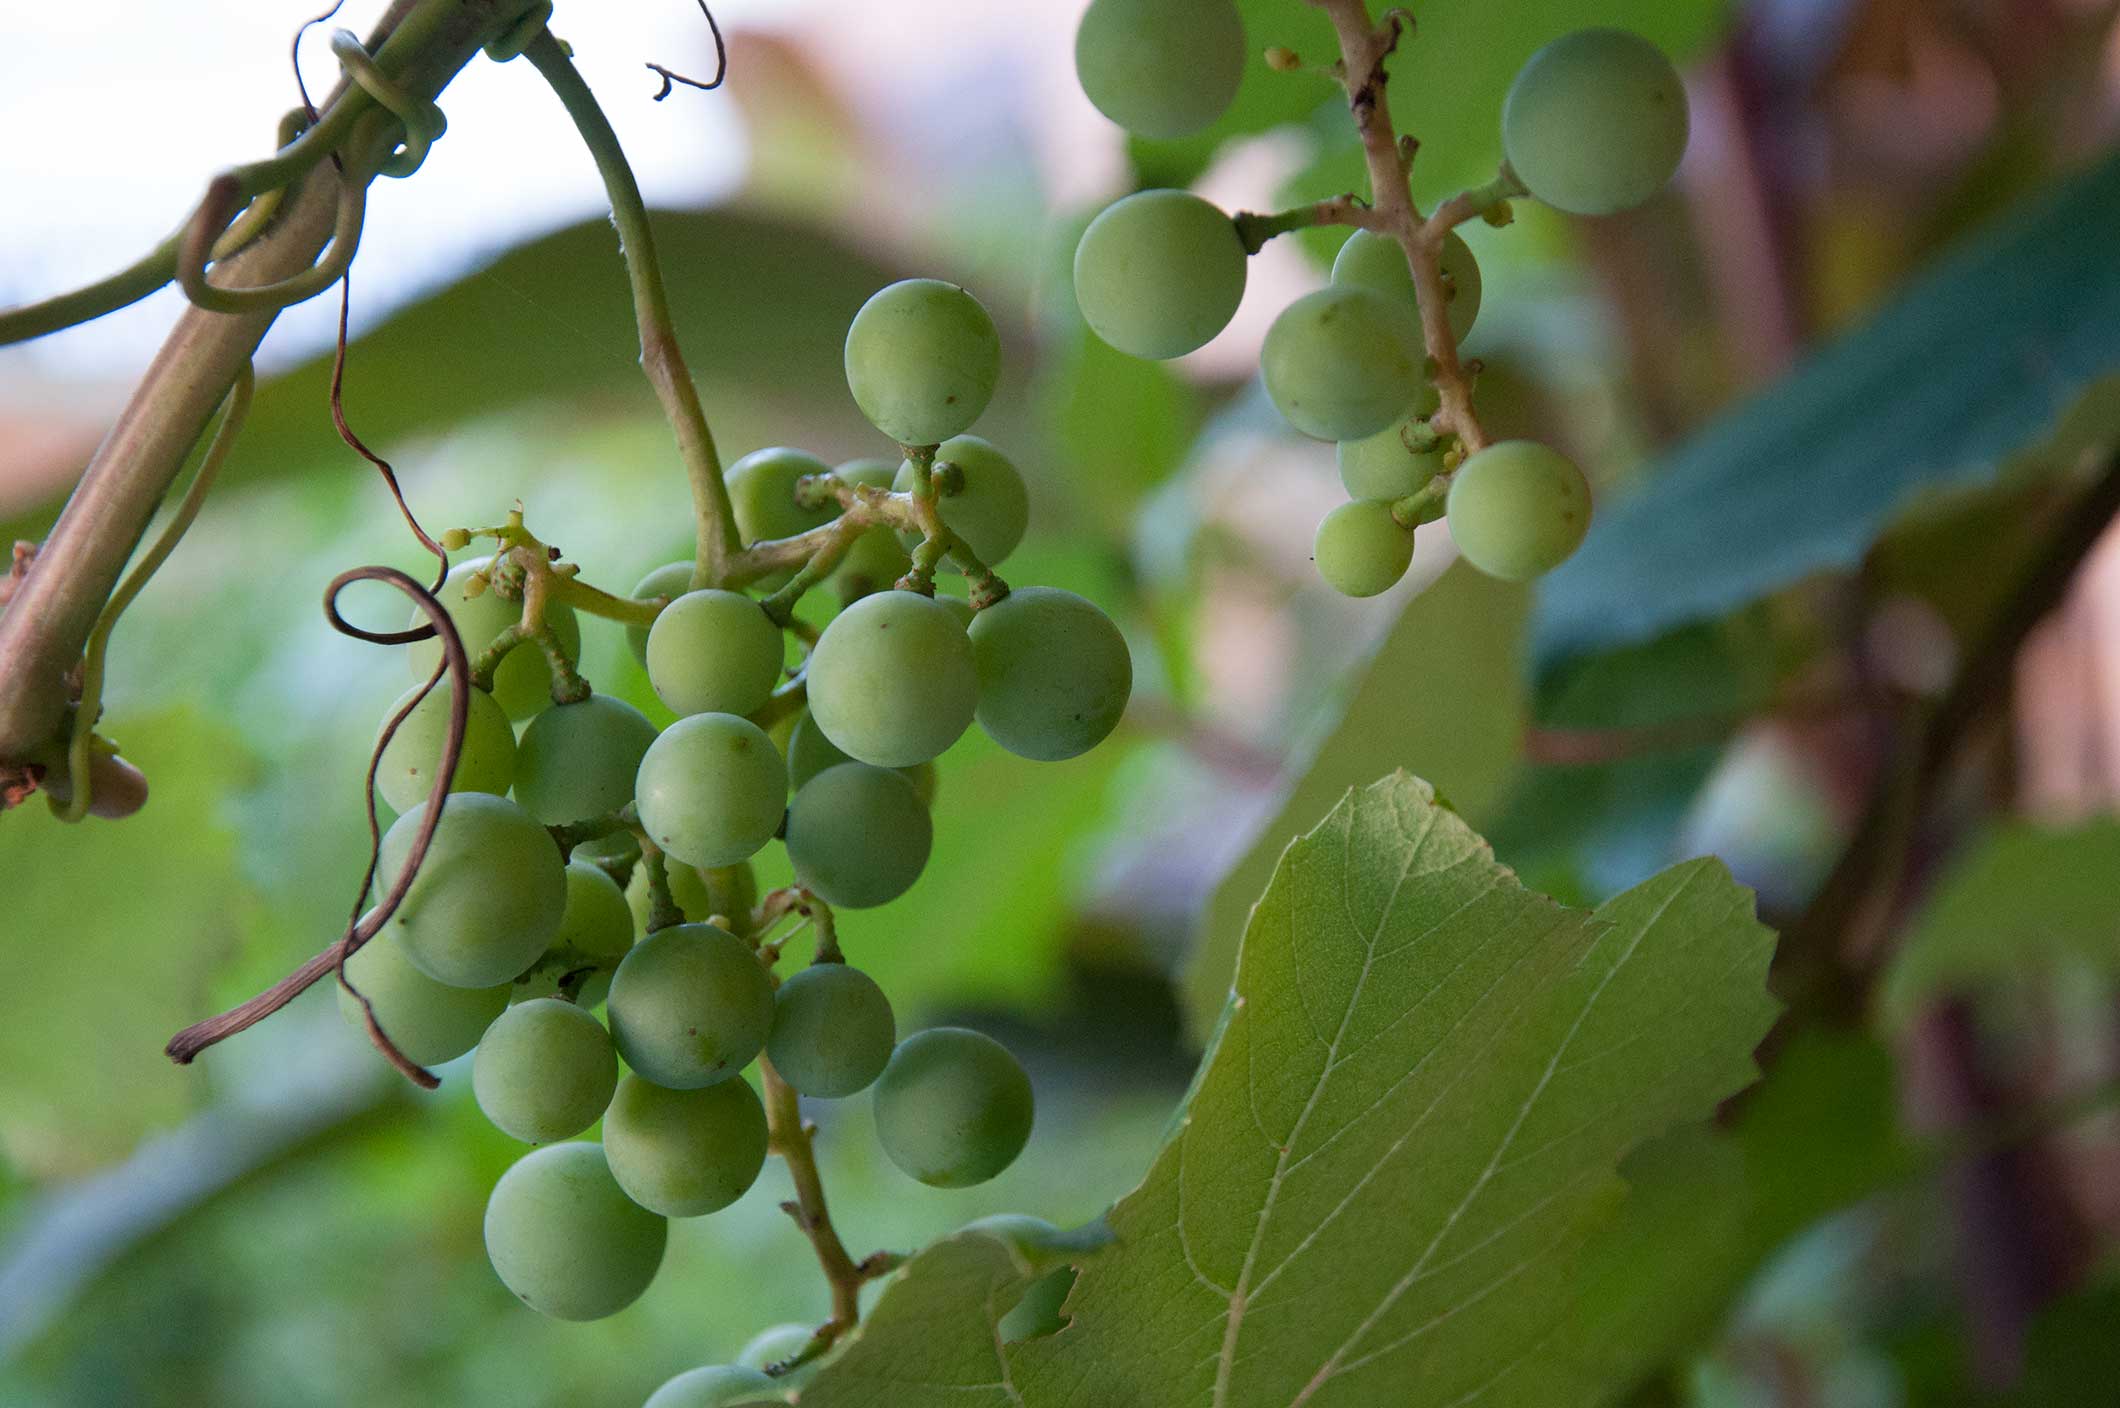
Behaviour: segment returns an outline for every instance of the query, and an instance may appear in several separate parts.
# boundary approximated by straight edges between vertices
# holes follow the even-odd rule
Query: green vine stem
[[[611,203],[632,290],[640,336],[642,366],[670,421],[691,488],[695,520],[696,556],[694,589],[725,584],[729,563],[741,546],[714,439],[679,345],[658,263],[646,206],[619,141],[593,94],[572,63],[567,48],[546,29],[522,49],[563,104],[594,159]]]

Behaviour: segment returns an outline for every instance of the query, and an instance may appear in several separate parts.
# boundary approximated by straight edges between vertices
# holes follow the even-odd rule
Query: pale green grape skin
[[[401,946],[411,964],[438,981],[461,987],[485,988],[508,982],[527,969],[546,950],[562,919],[566,897],[565,870],[557,844],[537,821],[514,802],[482,793],[461,793],[448,799],[419,872],[382,933]],[[378,896],[390,893],[416,839],[426,807],[424,803],[403,814],[383,837],[375,886]]]
[[[820,1098],[844,1098],[871,1086],[889,1062],[896,1042],[895,1018],[887,996],[868,974],[841,963],[817,963],[789,977],[776,992],[774,1026],[766,1047],[767,1057],[785,1080],[803,1095]]]
[[[977,709],[979,683],[970,640],[957,614],[937,601],[914,592],[893,590],[866,597],[843,610],[824,630],[807,666],[808,700],[812,719],[835,746],[856,760],[882,767],[906,767],[930,760],[945,751],[969,726]]]
[[[1440,438],[1421,420],[1409,416],[1373,436],[1337,444],[1336,455],[1341,482],[1352,498],[1394,501],[1420,490],[1442,470],[1444,453]]]
[[[1121,632],[1099,608],[1074,593],[1050,587],[1024,587],[977,613],[969,630],[979,677],[978,721],[985,732],[1010,753],[1037,761],[1059,761],[1087,752],[1112,732],[1126,708],[1132,683],[1131,658]]]
[[[480,654],[504,631],[522,621],[522,602],[504,599],[490,588],[474,598],[464,595],[469,576],[491,565],[490,557],[461,561],[450,570],[437,597],[458,631],[470,662],[475,664]],[[510,718],[519,722],[552,704],[550,667],[537,643],[527,641],[513,648],[504,658],[493,679],[493,696]],[[544,619],[570,658],[579,659],[581,640],[579,624],[573,609],[561,602],[547,606]],[[432,673],[444,653],[438,641],[430,639],[410,644],[405,653],[413,678],[423,681]],[[415,609],[408,623],[413,626],[428,625],[425,613]]]
[[[670,1089],[630,1074],[621,1081],[604,1119],[603,1139],[613,1176],[627,1195],[642,1206],[667,1217],[699,1217],[731,1205],[756,1181],[767,1154],[768,1128],[763,1106],[748,1083],[736,1078],[698,1089]]]
[[[1405,576],[1414,548],[1414,531],[1399,524],[1393,516],[1390,502],[1379,500],[1356,500],[1333,509],[1320,523],[1314,539],[1313,556],[1321,576],[1339,594],[1359,598],[1375,596],[1389,589]]]
[[[449,727],[452,683],[444,676],[402,720],[376,766],[376,790],[391,810],[401,813],[428,799],[445,747]],[[504,794],[513,782],[517,765],[517,741],[506,714],[488,693],[473,687],[468,694],[465,732],[450,790]],[[418,694],[422,686],[415,686],[395,700],[384,716],[385,723]]]
[[[555,995],[563,977],[583,969],[595,969],[582,983],[576,997],[582,1007],[595,1007],[608,993],[611,974],[633,944],[636,932],[634,916],[624,892],[603,868],[580,858],[578,854],[566,866],[567,896],[560,927],[538,968],[515,985],[510,999],[519,1003]]]
[[[1462,555],[1482,572],[1508,581],[1529,581],[1551,570],[1573,554],[1588,530],[1593,514],[1589,486],[1580,469],[1562,454],[1538,442],[1518,440],[1494,443],[1467,459],[1454,476],[1445,506],[1452,538]]]
[[[1021,542],[1029,523],[1029,496],[1021,473],[1011,461],[990,443],[974,435],[959,435],[939,445],[935,460],[955,463],[962,475],[962,487],[954,494],[937,496],[937,509],[944,524],[958,535],[985,566],[994,567],[1006,559]],[[915,471],[909,460],[900,466],[892,486],[899,491],[911,491]],[[898,540],[909,553],[921,541],[919,533],[901,532]],[[962,570],[952,557],[943,558],[944,566]]]
[[[813,1327],[795,1323],[782,1323],[761,1331],[743,1346],[737,1356],[737,1363],[763,1371],[767,1366],[787,1360],[802,1352],[814,1336]],[[783,1391],[802,1388],[816,1374],[825,1362],[820,1358],[773,1379],[774,1384]]]
[[[1141,358],[1170,359],[1194,351],[1222,332],[1236,312],[1246,285],[1249,258],[1229,216],[1212,204],[1184,190],[1158,189],[1134,193],[1110,205],[1089,224],[1077,247],[1073,264],[1075,297],[1086,321],[1098,336],[1118,350]]]
[[[481,1037],[473,1062],[473,1094],[489,1121],[503,1132],[526,1143],[543,1144],[576,1136],[595,1122],[610,1103],[618,1078],[616,1053],[608,1033],[594,1015],[573,1003],[557,998],[544,998],[511,1006]]]
[[[721,1408],[777,1398],[781,1385],[761,1371],[740,1364],[707,1366],[685,1371],[665,1382],[644,1403],[643,1408]]]
[[[830,467],[812,454],[786,447],[769,447],[746,454],[729,467],[724,476],[730,494],[741,539],[746,544],[790,537],[829,521],[838,514],[837,506],[829,502],[817,508],[806,508],[795,499],[796,486],[803,477],[829,475]]]
[[[1334,262],[1331,276],[1333,284],[1367,287],[1403,304],[1418,316],[1419,303],[1410,268],[1402,247],[1392,237],[1369,231],[1357,231],[1342,246]],[[1482,282],[1479,266],[1469,246],[1454,230],[1446,232],[1437,264],[1445,279],[1449,323],[1454,339],[1462,343],[1476,321],[1482,299]],[[1435,409],[1431,402],[1422,413]]]
[[[504,1173],[490,1195],[484,1219],[484,1238],[491,1262],[503,1285],[532,1308],[552,1318],[574,1321],[598,1320],[627,1307],[648,1288],[661,1264],[667,1240],[667,1221],[630,1201],[611,1176],[603,1149],[595,1143],[572,1142],[545,1146],[527,1154]]]
[[[786,752],[792,789],[798,792],[814,777],[828,768],[855,761],[829,741],[808,713],[804,712],[797,719],[790,733]],[[932,808],[937,788],[937,771],[931,761],[894,769],[912,783],[924,807]]]
[[[617,968],[608,1000],[608,1014],[618,1051],[633,1070],[654,1083],[672,1089],[697,1089],[732,1079],[760,1053],[770,1033],[774,1014],[773,986],[751,949],[725,931],[707,924],[689,923],[661,930],[636,944]]]
[[[1651,42],[1628,31],[1598,28],[1567,34],[1534,53],[1513,80],[1502,109],[1502,141],[1507,162],[1530,194],[1545,204],[1579,215],[1606,215],[1634,208],[1659,192],[1676,170],[1687,145],[1689,118],[1683,83],[1668,58]]]
[[[1309,293],[1285,308],[1267,332],[1260,356],[1267,394],[1286,420],[1301,433],[1323,440],[1361,439],[1385,428],[1410,411],[1424,394],[1422,343],[1412,311],[1367,288],[1341,284]]]
[[[1248,52],[1242,20],[1232,0],[1094,0],[1081,19],[1075,42],[1076,73],[1084,94],[1103,115],[1138,136],[1154,139],[1181,138],[1210,126],[1230,107],[1241,82]]]
[[[975,297],[961,287],[934,279],[910,279],[891,284],[870,297],[850,323],[844,354],[845,376],[856,404],[871,423],[901,445],[934,445],[971,427],[990,401],[999,372],[1000,341],[991,317]]]
[[[868,594],[890,588],[910,567],[910,556],[889,525],[877,524],[862,531],[850,546],[831,577],[842,603],[850,602]],[[889,490],[899,467],[896,461],[874,458],[852,460],[833,469],[834,476],[848,483]]]
[[[665,607],[650,632],[646,663],[651,685],[664,703],[680,716],[707,713],[746,715],[764,705],[780,677],[784,656],[783,634],[754,599],[736,592],[708,588],[681,596]]]
[[[643,600],[665,599],[672,600],[690,591],[695,565],[690,559],[666,564],[649,572],[635,586],[630,594],[633,598]],[[646,649],[650,626],[627,625],[626,632],[629,647],[640,664],[646,665]]]
[[[893,1163],[918,1181],[933,1187],[960,1188],[987,1181],[1011,1164],[1027,1142],[1033,1122],[1033,1095],[1027,1076],[1005,1047],[983,1034],[966,1029],[944,1027],[923,1031],[901,1043],[872,1091],[878,1140]]]
[[[729,714],[705,713],[681,719],[663,731],[644,754],[637,773],[635,794],[641,823],[658,847],[675,859],[698,866],[725,866],[743,860],[761,850],[778,830],[784,813],[788,782],[785,764],[767,734],[749,721]]]
[[[850,761],[825,770],[806,783],[789,804],[785,839],[788,855],[798,881],[832,906],[857,910],[885,904],[908,891],[925,867],[932,845],[932,821],[913,783],[898,771]]]
[[[554,706],[534,717],[525,729],[519,744],[514,787],[517,801],[546,825],[563,825],[615,813],[633,799],[638,765],[658,733],[653,723],[635,707],[613,696],[597,693],[577,702]]]
[[[491,1022],[505,1009],[509,996],[507,987],[465,988],[440,983],[415,968],[397,945],[377,936],[346,959],[345,977],[373,1007],[378,1025],[403,1054],[418,1065],[429,1066],[449,1061],[471,1050]],[[355,1030],[366,1034],[366,1022],[359,1000],[342,985],[338,987],[338,1002],[342,1017]]]
[[[1056,1333],[1067,1324],[1062,1307],[1075,1281],[1076,1273],[1072,1267],[1061,1267],[1039,1277],[1026,1288],[1020,1300],[996,1324],[997,1335],[1005,1343],[1016,1343]]]

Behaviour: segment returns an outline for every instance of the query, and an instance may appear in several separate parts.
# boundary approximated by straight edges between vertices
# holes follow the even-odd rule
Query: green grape
[[[535,1145],[579,1135],[602,1115],[618,1082],[617,1062],[613,1044],[601,1021],[578,1005],[558,998],[544,998],[510,1007],[481,1037],[473,1062],[473,1088],[476,1101],[491,1123],[509,1136]]]
[[[491,1193],[484,1218],[484,1238],[492,1265],[504,1285],[531,1308],[557,1319],[581,1321],[603,1318],[628,1306],[646,1290],[661,1265],[667,1238],[667,1222],[628,1199],[611,1176],[603,1149],[595,1143],[571,1142],[546,1146],[526,1154],[503,1174]]]
[[[785,1080],[804,1096],[839,1099],[871,1086],[890,1059],[896,1039],[895,1017],[887,997],[868,974],[841,963],[816,963],[783,981],[776,995],[774,1025],[766,1047],[767,1057]]]
[[[1060,1313],[1077,1274],[1072,1267],[1061,1267],[1039,1277],[1026,1288],[1020,1300],[996,1323],[996,1330],[1003,1343],[1015,1343],[1056,1333],[1066,1325],[1068,1319]]]
[[[492,565],[490,556],[460,562],[450,570],[437,597],[457,629],[471,663],[503,632],[522,621],[522,602],[505,599],[490,588],[475,596],[465,596],[468,578]],[[493,676],[493,696],[510,718],[520,722],[552,703],[550,667],[536,643],[527,641],[509,652]],[[581,641],[579,623],[571,606],[552,602],[543,617],[570,658],[579,658]],[[443,658],[441,643],[431,639],[410,644],[405,655],[415,680],[425,680]],[[425,613],[415,609],[409,621],[412,626],[428,625]]]
[[[768,1366],[786,1361],[803,1352],[815,1336],[812,1327],[795,1323],[784,1323],[759,1331],[737,1354],[737,1363],[763,1371]],[[822,1368],[823,1359],[811,1361],[772,1380],[781,1391],[800,1389]]]
[[[904,767],[932,759],[948,748],[968,727],[977,709],[979,684],[970,641],[956,613],[936,600],[913,592],[893,590],[866,597],[845,609],[826,627],[806,667],[811,718],[833,744],[856,760],[884,767]]]
[[[347,957],[344,976],[373,1007],[378,1025],[405,1056],[423,1067],[449,1061],[471,1050],[487,1027],[507,1007],[507,987],[465,988],[440,983],[415,968],[397,945],[378,936]],[[366,1021],[359,999],[342,984],[338,989],[339,1010],[348,1024],[365,1035]]]
[[[796,486],[803,477],[829,475],[830,467],[813,455],[787,447],[769,447],[746,454],[729,467],[725,474],[740,537],[746,544],[794,536],[831,520],[839,510],[831,503],[814,508],[805,507],[796,500]]]
[[[651,684],[662,701],[681,716],[705,713],[748,714],[764,705],[780,677],[784,655],[782,632],[754,599],[736,592],[708,588],[679,597],[662,611],[650,633],[646,663]]]
[[[384,932],[400,945],[411,964],[438,981],[461,987],[484,988],[506,983],[528,968],[544,952],[558,928],[566,900],[565,872],[559,849],[542,826],[517,804],[486,793],[452,795],[442,812],[425,859]],[[416,840],[426,808],[424,802],[403,814],[382,839],[376,882],[378,895],[391,892]]]
[[[1382,430],[1413,409],[1425,394],[1422,347],[1418,325],[1411,311],[1375,291],[1357,286],[1339,285],[1311,292],[1285,308],[1269,329],[1260,356],[1266,391],[1281,414],[1300,432],[1324,440],[1360,439]]]
[[[1367,287],[1400,302],[1418,315],[1419,302],[1408,261],[1401,246],[1393,237],[1369,231],[1358,231],[1343,244],[1333,264],[1331,279],[1335,285]],[[1482,292],[1481,272],[1470,248],[1455,231],[1446,232],[1438,261],[1445,285],[1449,325],[1455,340],[1462,342],[1472,328],[1480,308]],[[1433,412],[1433,391],[1422,414]]]
[[[633,706],[613,696],[598,693],[578,702],[558,705],[539,714],[527,725],[520,740],[515,781],[515,799],[546,825],[563,825],[615,813],[633,799],[637,767],[658,733],[650,720]]]
[[[1480,571],[1505,580],[1528,581],[1549,571],[1574,553],[1588,530],[1593,512],[1588,484],[1579,467],[1558,452],[1535,441],[1514,440],[1495,443],[1468,458],[1455,474],[1445,505],[1451,535],[1461,554]]]
[[[650,600],[659,598],[672,600],[690,591],[695,565],[690,559],[663,565],[646,574],[635,586],[630,594],[633,598]],[[626,631],[629,647],[637,660],[645,666],[647,642],[651,627],[628,625]]]
[[[586,969],[594,970],[580,985],[576,1000],[585,1008],[597,1006],[608,993],[611,973],[632,946],[637,928],[625,894],[602,867],[580,858],[580,848],[566,866],[567,897],[559,929],[538,968],[514,985],[511,1000],[521,1003],[555,995],[563,978]]]
[[[1084,94],[1104,116],[1138,136],[1155,139],[1180,138],[1210,126],[1228,109],[1241,83],[1247,55],[1246,37],[1237,7],[1229,0],[1094,0],[1081,19],[1075,42],[1075,71]]]
[[[1442,469],[1444,453],[1440,437],[1422,420],[1410,416],[1365,439],[1338,442],[1336,454],[1341,481],[1352,498],[1394,501],[1420,490]]]
[[[850,324],[845,346],[845,374],[855,402],[870,422],[901,445],[934,445],[969,428],[986,408],[998,377],[1000,350],[996,327],[980,302],[961,287],[933,279],[909,279],[888,286],[869,298]]]
[[[720,1408],[776,1398],[781,1390],[775,1380],[755,1368],[731,1364],[700,1367],[678,1374],[656,1389],[646,1401],[642,1408]]]
[[[630,1074],[619,1085],[605,1118],[602,1136],[613,1176],[629,1197],[650,1210],[669,1217],[693,1217],[715,1212],[735,1202],[757,1179],[767,1154],[768,1128],[763,1106],[750,1085],[739,1077],[696,1089],[670,1089]]]
[[[1116,349],[1142,358],[1171,359],[1198,349],[1222,331],[1236,312],[1246,285],[1249,257],[1230,217],[1210,203],[1184,190],[1157,189],[1134,193],[1110,205],[1088,225],[1077,247],[1073,265],[1075,296],[1090,329]]]
[[[932,843],[932,821],[911,780],[893,770],[850,761],[824,770],[797,792],[788,808],[785,843],[797,880],[831,905],[852,909],[874,907],[901,896],[917,880],[928,859]]]
[[[681,719],[664,731],[644,753],[636,778],[636,797],[641,823],[658,847],[677,860],[700,866],[724,866],[744,860],[765,846],[781,825],[787,792],[787,773],[783,760],[764,731],[748,720],[722,713],[702,713]]]
[[[655,932],[634,946],[617,968],[607,1002],[612,1034],[620,1054],[644,1078],[671,1089],[693,1089],[731,1080],[760,1053],[770,1032],[775,1011],[772,983],[750,948],[725,931],[707,924],[687,923]]]
[[[969,633],[979,676],[978,722],[986,733],[1009,752],[1037,761],[1057,761],[1085,753],[1110,734],[1127,706],[1132,680],[1131,660],[1123,636],[1106,615],[1086,599],[1058,588],[1021,587],[975,616]]]
[[[900,1044],[873,1089],[877,1135],[887,1155],[898,1167],[922,1183],[945,1188],[967,1187],[990,1179],[1012,1163],[1028,1140],[1033,1120],[1033,1089],[1019,1064],[1003,1045],[974,1030],[945,1027],[922,1031]]]
[[[405,716],[376,764],[376,791],[392,810],[402,813],[428,799],[448,736],[453,688],[446,676]],[[487,692],[474,688],[469,691],[464,737],[450,790],[505,794],[514,778],[518,762],[516,739],[506,714]],[[415,686],[399,697],[385,714],[385,723],[414,698],[423,686]]]
[[[959,435],[939,445],[935,459],[955,464],[962,475],[962,485],[955,494],[937,496],[938,511],[944,524],[964,540],[971,552],[990,568],[1005,560],[1020,544],[1029,522],[1029,500],[1024,480],[1015,465],[988,442],[974,435]],[[910,491],[914,481],[914,468],[909,460],[901,465],[893,482],[898,491]],[[900,532],[898,541],[910,553],[922,538],[918,532]],[[959,571],[962,567],[946,556],[944,564]]]
[[[1503,105],[1502,142],[1507,162],[1532,197],[1559,209],[1580,215],[1606,215],[1637,207],[1661,190],[1677,168],[1687,144],[1689,120],[1683,83],[1667,57],[1653,43],[1628,31],[1598,28],[1567,34],[1534,53],[1514,78]]]
[[[863,530],[849,547],[831,578],[843,604],[891,587],[911,566],[908,552],[889,525],[878,524]],[[832,473],[847,483],[890,489],[898,469],[897,462],[869,457],[839,465]]]
[[[1340,505],[1325,516],[1316,532],[1312,554],[1322,578],[1336,591],[1351,597],[1370,597],[1387,590],[1405,576],[1414,548],[1414,531],[1397,523],[1389,501],[1364,499]]]

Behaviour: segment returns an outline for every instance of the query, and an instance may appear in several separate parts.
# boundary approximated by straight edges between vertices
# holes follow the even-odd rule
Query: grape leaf
[[[1400,772],[1352,795],[1287,852],[1250,925],[1231,1008],[1180,1120],[1142,1185],[1109,1215],[1119,1243],[1082,1271],[1056,1336],[1002,1347],[990,1329],[1020,1286],[954,1243],[915,1257],[878,1304],[878,1319],[804,1397],[836,1408],[1045,1405],[1412,1405],[1475,1402],[1565,1312],[1582,1241],[1625,1195],[1615,1167],[1630,1148],[1677,1122],[1699,1118],[1754,1076],[1750,1053],[1774,1015],[1763,981],[1773,942],[1742,891],[1713,860],[1678,865],[1589,914],[1524,890],[1428,785]],[[887,1325],[904,1325],[945,1350],[898,1342]]]

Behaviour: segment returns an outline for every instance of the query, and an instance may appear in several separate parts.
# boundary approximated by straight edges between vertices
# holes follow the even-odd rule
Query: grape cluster
[[[457,564],[438,594],[474,662],[463,740],[443,809],[401,901],[374,938],[346,959],[341,1004],[350,1022],[373,1023],[406,1058],[430,1065],[473,1051],[471,1082],[480,1109],[506,1135],[538,1147],[510,1167],[492,1190],[485,1242],[496,1273],[522,1302],[562,1319],[608,1316],[632,1302],[661,1265],[668,1219],[710,1215],[752,1186],[769,1154],[767,1105],[745,1071],[802,1097],[840,1099],[869,1091],[884,1153],[910,1176],[939,1189],[992,1179],[1023,1149],[1032,1128],[1032,1090],[1015,1058],[991,1038],[966,1029],[937,1027],[900,1038],[890,999],[870,976],[845,961],[831,912],[880,906],[905,893],[923,873],[933,841],[934,761],[975,723],[1004,749],[1040,762],[1074,758],[1115,728],[1131,690],[1131,662],[1123,636],[1084,598],[1048,586],[1009,590],[991,571],[1021,541],[1029,515],[1023,477],[1005,453],[968,432],[992,394],[999,340],[984,308],[963,288],[923,279],[894,284],[870,298],[850,326],[845,373],[854,398],[900,456],[834,468],[795,449],[756,451],[732,465],[724,478],[741,538],[758,570],[699,586],[691,563],[673,563],[645,577],[630,601],[586,589],[572,601],[658,608],[628,643],[676,721],[663,728],[574,672],[583,628],[567,593],[574,569],[528,536],[516,514],[489,556]],[[400,814],[382,838],[376,893],[387,894],[415,860],[451,723],[452,683],[400,700],[378,761],[380,798]],[[783,1326],[744,1363],[693,1370],[665,1385],[650,1402],[667,1407],[753,1396],[776,1381],[762,1371],[797,1354],[812,1332]],[[841,607],[818,634],[806,635],[791,615],[794,595],[828,580]],[[749,862],[778,838],[797,887],[761,897]],[[774,971],[796,918],[814,926],[813,963],[784,977]],[[933,595],[937,573],[965,579],[969,599]],[[441,647],[416,647],[413,668],[431,674]]]
[[[1320,522],[1312,551],[1319,573],[1333,589],[1355,598],[1381,594],[1406,574],[1418,524],[1446,516],[1460,554],[1484,573],[1518,582],[1543,575],[1571,555],[1587,531],[1592,510],[1587,482],[1577,465],[1544,445],[1523,441],[1492,443],[1436,418],[1441,403],[1413,271],[1413,249],[1435,262],[1452,347],[1471,331],[1480,309],[1483,282],[1471,249],[1454,230],[1425,225],[1406,235],[1359,227],[1340,249],[1327,286],[1295,299],[1271,324],[1259,358],[1265,392],[1289,424],[1307,436],[1336,443],[1340,476],[1351,499]],[[1660,49],[1631,32],[1594,28],[1566,35],[1532,55],[1513,81],[1502,112],[1503,186],[1572,214],[1605,215],[1639,206],[1667,183],[1686,147],[1688,120],[1682,81]],[[1077,246],[1073,268],[1077,303],[1091,330],[1121,352],[1155,360],[1181,356],[1204,345],[1228,325],[1243,296],[1249,252],[1283,227],[1253,230],[1189,191],[1156,189],[1125,195],[1091,220]],[[1101,112],[1140,137],[1165,138],[1197,131],[1221,117],[1236,93],[1245,38],[1231,0],[1093,0],[1078,29],[1076,59],[1080,86]],[[1295,67],[1294,56],[1274,50],[1275,67]]]

